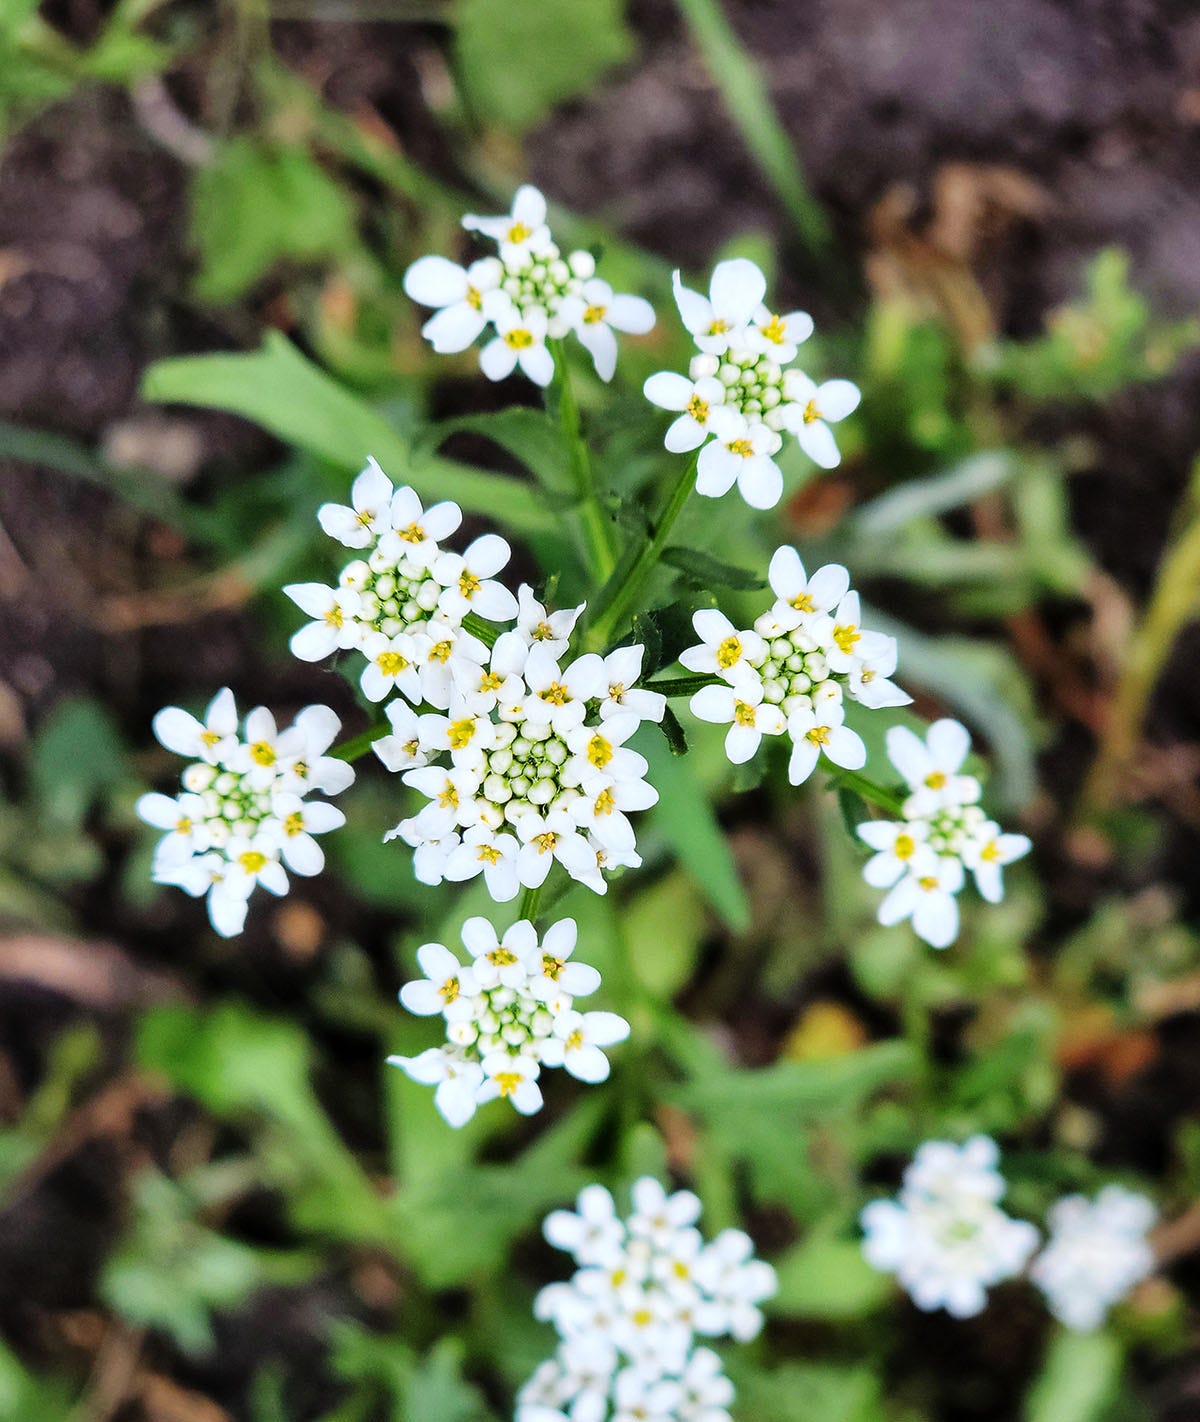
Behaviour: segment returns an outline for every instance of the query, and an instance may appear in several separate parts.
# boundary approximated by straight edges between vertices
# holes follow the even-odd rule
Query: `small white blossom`
[[[489,379],[502,380],[518,369],[536,384],[546,387],[554,377],[554,359],[546,343],[573,333],[591,356],[597,372],[607,382],[614,374],[617,357],[616,333],[645,334],[656,323],[653,309],[642,298],[617,293],[595,273],[595,259],[585,250],[562,255],[546,224],[546,198],[535,188],[526,184],[517,191],[509,214],[491,217],[469,214],[462,219],[464,228],[496,241],[499,252],[463,268],[440,256],[422,256],[405,273],[404,289],[411,298],[438,311],[422,328],[422,334],[440,354],[466,350],[493,327],[494,335],[480,350],[480,368]]]
[[[293,635],[290,649],[300,660],[317,661],[340,650],[351,650],[365,658],[360,685],[369,699],[380,702],[396,691],[416,706],[424,702],[443,710],[449,707],[454,680],[466,680],[487,657],[487,649],[463,629],[463,619],[472,611],[487,619],[505,621],[516,613],[516,599],[495,577],[508,563],[511,551],[505,540],[494,534],[482,535],[461,554],[441,548],[441,540],[453,534],[461,522],[461,509],[447,500],[425,508],[411,487],[395,488],[373,458],[353,483],[350,506],[326,504],[317,513],[323,530],[357,554],[341,571],[336,588],[319,583],[290,584],[282,590],[313,620]]]
[[[729,1422],[734,1392],[715,1351],[697,1343],[697,1335],[750,1340],[763,1326],[759,1305],[777,1290],[772,1267],[753,1258],[753,1244],[743,1232],[728,1229],[707,1245],[695,1225],[701,1211],[697,1197],[687,1190],[668,1194],[657,1180],[645,1176],[633,1185],[633,1211],[622,1221],[607,1189],[591,1184],[580,1192],[575,1211],[556,1210],[545,1219],[544,1232],[549,1243],[572,1254],[578,1269],[570,1282],[546,1285],[535,1299],[534,1315],[553,1324],[561,1337],[556,1357],[539,1366],[517,1396],[517,1422],[679,1422]]]
[[[878,921],[888,927],[910,918],[916,934],[935,948],[945,948],[957,937],[959,925],[958,895],[964,887],[969,870],[983,899],[996,904],[1003,898],[1002,868],[1028,853],[1032,842],[1024,835],[1006,834],[977,804],[983,791],[977,778],[960,772],[970,750],[970,735],[959,722],[943,718],[930,726],[925,741],[906,727],[892,727],[887,734],[888,756],[908,786],[900,820],[868,821],[858,826],[858,836],[875,852],[862,871],[870,886],[888,890],[878,909]]]
[[[355,779],[350,765],[324,754],[341,728],[338,718],[327,706],[306,707],[287,730],[279,732],[269,711],[259,706],[247,716],[242,740],[232,691],[222,689],[201,722],[178,708],[166,708],[154,717],[154,731],[166,748],[203,757],[182,772],[183,793],[174,799],[156,792],[142,796],[137,805],[138,816],[166,833],[157,846],[152,874],[156,882],[179,887],[196,898],[205,893],[211,923],[223,937],[242,932],[249,898],[258,885],[278,896],[288,892],[287,870],[304,877],[318,874],[324,866],[324,854],[315,837],[342,826],[344,813],[326,802],[304,798],[313,792],[336,794]]]
[[[1111,1307],[1122,1300],[1134,1286],[1154,1272],[1155,1254],[1146,1236],[1158,1217],[1154,1205],[1145,1197],[1115,1185],[1107,1185],[1092,1202],[1080,1195],[1065,1196],[1052,1207],[1048,1216],[1049,1239],[1028,1272],[1045,1296],[1053,1315],[1072,1330],[1089,1331],[1100,1327]]]
[[[942,1309],[959,1318],[977,1315],[985,1307],[988,1288],[1020,1274],[1038,1244],[1038,1231],[1030,1224],[1010,1218],[998,1207],[1006,1186],[995,1165],[997,1154],[993,1141],[978,1136],[961,1148],[945,1142],[928,1142],[920,1148],[904,1176],[903,1187],[895,1201],[875,1201],[862,1211],[863,1255],[875,1269],[894,1274],[918,1307],[927,1311]]]
[[[496,1098],[507,1099],[522,1114],[537,1112],[543,1102],[538,1081],[542,1067],[564,1067],[579,1080],[598,1083],[608,1076],[609,1064],[600,1048],[624,1041],[630,1031],[627,1021],[611,1012],[577,1012],[573,1002],[600,987],[600,975],[588,965],[569,961],[578,934],[573,919],[552,924],[540,942],[532,923],[522,919],[500,936],[488,920],[478,916],[465,922],[460,937],[471,958],[466,965],[441,943],[424,944],[417,954],[423,977],[406,984],[399,995],[403,1006],[420,1016],[441,1016],[445,1023],[447,1044],[412,1057],[394,1056],[387,1059],[417,1081],[438,1086],[435,1103],[451,1126],[460,1126],[473,1115],[476,1107]]]
[[[833,764],[850,771],[863,767],[867,749],[858,734],[845,725],[844,699],[873,704],[864,694],[864,656],[892,671],[895,665],[895,639],[861,628],[858,598],[849,588],[849,575],[841,565],[825,565],[809,576],[795,549],[784,546],[772,556],[768,577],[777,601],[747,629],[739,629],[718,609],[701,609],[693,615],[693,625],[702,642],[682,652],[679,661],[691,671],[719,677],[726,685],[703,687],[692,696],[691,709],[701,720],[732,724],[726,743],[727,755],[736,763],[753,755],[763,735],[787,734],[792,746],[788,769],[791,783],[800,784],[810,776],[823,755]],[[911,698],[888,682],[892,697],[906,702]]]
[[[678,414],[663,442],[668,450],[681,453],[699,449],[696,488],[701,495],[719,497],[735,485],[752,508],[773,508],[782,494],[782,474],[774,458],[782,446],[782,433],[791,432],[814,463],[832,469],[841,459],[829,425],[849,416],[860,400],[858,389],[845,379],[818,385],[791,365],[814,326],[806,313],[773,314],[763,303],[766,283],[761,270],[747,259],[734,259],[715,266],[707,298],[684,286],[675,272],[674,289],[680,315],[701,353],[692,359],[687,375],[659,371],[645,382],[644,393],[649,402]]]

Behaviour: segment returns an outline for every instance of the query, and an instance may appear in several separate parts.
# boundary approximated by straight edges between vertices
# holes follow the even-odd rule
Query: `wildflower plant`
[[[615,377],[622,337],[650,333],[656,314],[642,297],[615,294],[590,250],[561,251],[548,228],[545,198],[525,186],[506,215],[463,218],[464,229],[495,249],[464,264],[427,254],[407,269],[404,291],[433,312],[421,329],[438,355],[475,350],[488,379],[524,378],[543,390],[570,485],[544,500],[566,537],[528,549],[544,566],[528,581],[510,571],[515,553],[477,501],[469,534],[459,502],[421,494],[369,455],[345,502],[324,503],[316,515],[341,564],[334,576],[283,588],[300,615],[289,645],[299,661],[334,665],[355,685],[373,720],[364,732],[336,746],[339,721],[326,707],[307,707],[283,733],[262,707],[240,729],[231,691],[222,691],[201,720],[170,707],[154,721],[160,741],[190,758],[180,796],[145,795],[139,812],[165,834],[154,859],[154,879],[206,896],[218,932],[240,933],[254,886],[285,893],[288,873],[316,874],[324,859],[315,837],[342,825],[342,812],[323,800],[355,779],[349,762],[374,752],[393,795],[395,821],[386,838],[423,886],[472,883],[507,915],[466,917],[459,934],[465,957],[436,941],[423,944],[400,1003],[430,1023],[428,1046],[387,1060],[427,1087],[447,1124],[459,1128],[498,1098],[525,1116],[540,1111],[549,1070],[598,1089],[634,1050],[606,1053],[653,1024],[628,971],[611,975],[617,1011],[609,1009],[588,938],[570,917],[546,917],[557,895],[582,887],[598,895],[644,860],[640,815],[660,803],[649,749],[661,732],[675,754],[687,752],[686,733],[668,703],[686,704],[695,720],[723,727],[727,760],[742,765],[779,742],[793,787],[826,773],[832,785],[895,817],[861,822],[867,884],[888,891],[878,915],[943,948],[958,934],[957,896],[970,874],[985,901],[1002,898],[1002,870],[1031,847],[987,817],[980,781],[964,769],[971,739],[958,721],[938,720],[923,738],[895,717],[910,702],[898,640],[872,627],[846,566],[830,561],[809,572],[797,549],[785,543],[739,584],[769,594],[722,608],[703,575],[675,588],[670,616],[693,629],[664,653],[662,576],[667,568],[724,569],[705,553],[670,543],[691,493],[717,500],[734,490],[752,510],[773,509],[784,493],[778,456],[787,437],[820,469],[840,462],[834,427],[856,409],[860,392],[845,379],[818,382],[796,364],[814,325],[804,312],[773,309],[761,270],[743,258],[718,263],[705,295],[673,280],[678,316],[696,349],[685,374],[661,370],[644,382],[645,399],[674,416],[665,433],[664,486],[650,513],[600,488],[576,397],[567,336],[583,345],[601,381]],[[627,1219],[598,1184],[546,1220],[546,1238],[575,1257],[576,1277],[540,1293],[536,1313],[558,1331],[560,1348],[520,1392],[517,1422],[727,1419],[734,1392],[716,1352],[698,1340],[754,1338],[776,1279],[743,1232],[727,1229],[707,1244],[697,1229],[699,1198],[641,1177]],[[967,1316],[982,1308],[989,1287],[1022,1271],[1037,1245],[1036,1230],[1004,1214],[995,1146],[982,1137],[961,1148],[933,1143],[918,1153],[898,1200],[867,1207],[867,1259],[898,1276],[920,1306]],[[1052,1241],[1038,1266],[1056,1310],[1081,1266]],[[877,728],[905,790],[897,795],[867,751]],[[696,808],[682,796],[660,806],[659,821],[685,822]]]

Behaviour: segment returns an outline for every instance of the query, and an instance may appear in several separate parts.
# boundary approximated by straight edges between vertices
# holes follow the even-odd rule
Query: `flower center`
[[[504,340],[509,347],[514,350],[521,350],[530,348],[534,343],[532,332],[525,328],[513,328],[504,334]]]
[[[253,744],[250,749],[252,759],[260,766],[267,767],[273,765],[277,757],[274,748],[269,742],[261,741]]]
[[[909,834],[899,834],[896,839],[893,848],[893,852],[896,858],[905,861],[912,857],[916,849],[916,840]]]
[[[697,423],[704,424],[707,420],[709,413],[709,404],[697,395],[693,395],[689,401],[685,412],[692,417]]]
[[[736,725],[754,727],[756,719],[756,710],[754,706],[741,700],[736,700],[734,717]]]
[[[469,306],[478,311],[482,309],[482,295],[480,291],[472,285],[468,284],[465,298]]]
[[[386,650],[379,653],[375,659],[376,664],[384,676],[395,677],[408,667],[409,663],[400,653],[394,650]]]
[[[254,850],[247,850],[240,855],[238,861],[243,869],[249,874],[256,874],[267,864],[267,857],[264,853]]]
[[[461,749],[468,745],[475,733],[476,729],[475,721],[469,717],[449,724],[448,733],[449,742],[452,749]]]
[[[513,222],[508,231],[508,241],[515,245],[527,241],[533,234],[533,230],[523,222]]]
[[[283,828],[287,837],[293,837],[303,832],[305,828],[302,811],[294,811],[285,819]]]
[[[821,418],[820,413],[814,401],[810,400],[806,405],[802,413],[802,419],[805,424],[810,424],[815,422]]]
[[[735,636],[730,636],[723,640],[719,645],[716,652],[716,661],[720,667],[727,669],[735,665],[742,655],[742,646],[739,639]]]
[[[836,625],[833,632],[833,638],[840,650],[845,654],[849,655],[854,645],[861,641],[861,633],[855,625]]]
[[[750,440],[744,437],[740,437],[726,444],[729,451],[744,458],[752,455],[754,451]]]
[[[806,731],[806,738],[815,745],[819,746],[823,746],[829,743],[832,729],[828,726],[815,726]]]
[[[469,600],[480,589],[481,583],[479,578],[469,571],[464,571],[460,576],[458,583],[461,594]]]
[[[601,322],[606,314],[607,306],[594,304],[588,306],[585,311],[582,318],[585,323],[594,324]]]
[[[614,753],[613,745],[597,732],[588,743],[587,757],[590,763],[600,770],[612,760]]]

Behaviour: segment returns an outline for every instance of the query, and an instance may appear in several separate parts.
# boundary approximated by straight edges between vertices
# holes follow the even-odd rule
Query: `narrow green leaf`
[[[1117,1391],[1123,1364],[1122,1349],[1117,1339],[1107,1332],[1079,1333],[1061,1330],[1052,1339],[1039,1376],[1028,1394],[1024,1411],[1025,1422],[1100,1422]]]
[[[171,358],[152,365],[143,379],[142,394],[147,400],[216,408],[235,413],[261,425],[277,437],[348,471],[358,469],[372,453],[395,480],[410,483],[426,502],[447,498],[524,536],[552,530],[555,519],[533,488],[519,481],[441,459],[413,460],[408,442],[370,406],[306,358],[278,332],[269,332],[259,352]]]
[[[715,587],[725,587],[741,591],[759,590],[767,586],[766,581],[750,571],[735,567],[700,551],[683,547],[668,547],[663,551],[662,561],[680,571],[688,582],[697,589],[709,589]]]

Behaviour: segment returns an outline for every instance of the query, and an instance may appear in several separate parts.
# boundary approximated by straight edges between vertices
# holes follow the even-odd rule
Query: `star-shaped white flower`
[[[800,371],[787,372],[784,383],[789,402],[781,407],[781,420],[785,428],[794,434],[805,453],[821,468],[833,469],[841,462],[841,455],[830,426],[843,420],[857,408],[862,396],[857,387],[847,380],[832,380],[818,385]]]
[[[458,353],[468,348],[482,333],[489,321],[484,309],[484,296],[499,287],[504,275],[503,264],[495,257],[482,258],[465,269],[441,256],[429,255],[420,258],[409,267],[403,279],[403,289],[410,298],[422,305],[441,309],[422,326],[421,334],[439,354]]]

